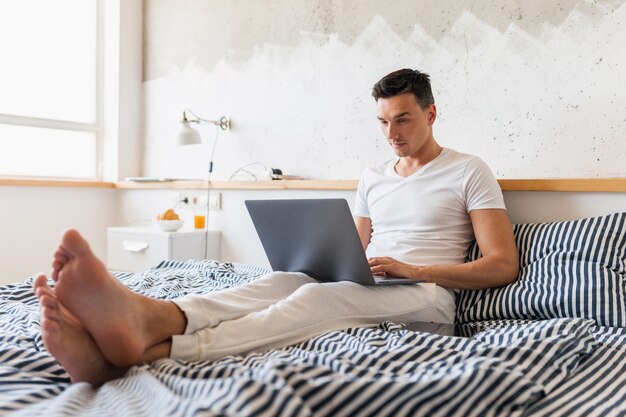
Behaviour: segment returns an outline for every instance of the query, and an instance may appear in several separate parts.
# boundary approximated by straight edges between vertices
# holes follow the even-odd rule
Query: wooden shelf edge
[[[14,179],[8,178],[4,179],[0,178],[0,186],[16,186],[39,187],[60,187],[71,188],[75,187],[82,188],[106,188],[111,189],[115,188],[115,183],[111,182],[94,181],[86,180],[54,180],[32,179]]]
[[[557,192],[626,192],[626,178],[600,178],[596,179],[508,179],[498,180],[503,191],[534,191]],[[229,190],[280,190],[284,189],[297,190],[357,190],[358,180],[278,180],[280,181],[211,182],[212,189]],[[208,182],[181,182],[157,183],[138,183],[118,182],[115,188],[126,189],[206,189]]]
[[[553,192],[626,192],[626,178],[597,178],[593,179],[510,179],[498,180],[503,191],[530,191]]]
[[[355,190],[358,184],[358,180],[275,180],[271,181],[211,181],[211,189],[230,190],[349,190]],[[115,187],[119,189],[206,189],[208,184],[206,181],[180,181],[147,183],[122,181],[115,184]]]
[[[626,193],[626,178],[597,178],[593,179],[502,179],[498,181],[503,191],[573,192],[607,192]],[[0,179],[0,186],[62,187],[106,188],[128,190],[173,189],[206,189],[208,184],[206,181],[179,181],[146,183],[123,181],[115,182],[57,180],[25,179],[8,179]],[[215,181],[210,183],[213,189],[226,190],[327,190],[350,191],[355,190],[358,184],[358,180],[277,180],[273,181]]]

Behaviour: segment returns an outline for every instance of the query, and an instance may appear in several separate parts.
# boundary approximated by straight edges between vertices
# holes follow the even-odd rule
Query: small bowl
[[[155,218],[154,222],[162,231],[171,232],[177,231],[178,230],[183,226],[184,222],[183,220],[156,220]]]

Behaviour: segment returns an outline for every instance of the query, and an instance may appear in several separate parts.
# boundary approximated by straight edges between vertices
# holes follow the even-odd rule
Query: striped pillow
[[[605,216],[553,223],[514,225],[514,233],[520,257],[520,275],[518,281],[508,286],[490,289],[461,291],[457,298],[457,321],[461,323],[495,319],[528,319],[583,318],[595,320],[601,326],[626,327],[626,213],[617,213]],[[475,242],[469,248],[468,261],[478,259],[481,255]]]

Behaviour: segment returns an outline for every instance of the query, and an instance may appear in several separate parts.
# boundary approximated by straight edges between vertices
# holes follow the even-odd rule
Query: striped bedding
[[[484,330],[471,338],[457,338],[402,330],[401,323],[383,323],[377,328],[357,328],[327,333],[294,346],[272,351],[225,358],[219,361],[190,363],[166,359],[131,369],[124,378],[111,381],[95,391],[87,384],[70,384],[66,373],[44,349],[39,333],[39,312],[31,288],[32,278],[18,284],[0,287],[0,414],[31,416],[103,415],[162,416],[213,415],[236,416],[583,416],[626,415],[626,329],[598,326],[594,321],[582,318],[535,320],[494,320],[482,322]],[[174,298],[190,293],[204,293],[243,284],[266,272],[259,268],[208,261],[166,262],[152,270],[137,274],[116,274],[133,291],[161,298]]]
[[[461,323],[497,319],[525,319],[540,320],[554,318],[583,318],[593,320],[600,326],[626,327],[626,212],[569,221],[514,225],[514,233],[520,261],[520,276],[514,284],[503,287],[461,292],[457,300],[457,319]],[[468,261],[481,257],[479,246],[475,243],[469,247]]]

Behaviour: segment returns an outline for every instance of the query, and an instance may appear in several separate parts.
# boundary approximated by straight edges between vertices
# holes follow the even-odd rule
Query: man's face
[[[388,98],[380,98],[377,102],[377,108],[378,118],[383,132],[398,157],[405,157],[417,155],[428,144],[433,140],[432,131],[432,125],[436,118],[436,108],[434,104],[429,106],[426,110],[422,110],[413,94],[408,93]]]

